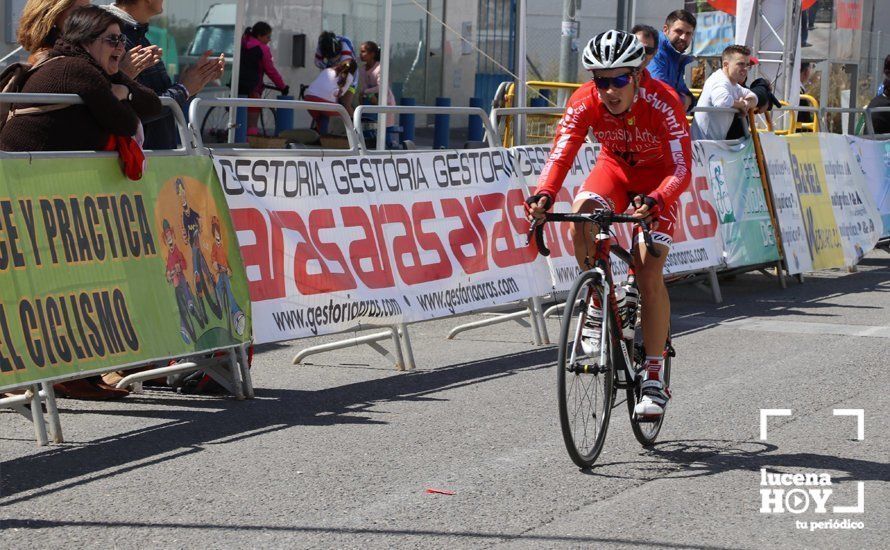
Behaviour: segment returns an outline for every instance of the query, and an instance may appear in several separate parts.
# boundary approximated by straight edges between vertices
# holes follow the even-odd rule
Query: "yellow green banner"
[[[226,203],[210,158],[199,157],[152,157],[143,179],[135,183],[122,176],[117,159],[5,159],[0,162],[0,389],[90,372],[99,372],[236,345],[251,340],[250,306],[245,273]]]
[[[819,134],[796,134],[787,137],[790,150],[791,170],[800,201],[807,240],[812,257],[814,270],[841,267],[845,265],[840,233],[837,225],[825,176],[819,138]]]

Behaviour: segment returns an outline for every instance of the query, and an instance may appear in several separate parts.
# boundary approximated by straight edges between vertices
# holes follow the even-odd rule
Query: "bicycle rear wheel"
[[[586,319],[588,303],[592,296],[598,295],[601,303],[608,304],[600,273],[588,270],[578,277],[568,295],[561,326],[557,364],[557,389],[561,430],[568,453],[573,462],[581,468],[588,468],[595,462],[601,451],[606,437],[614,396],[613,392],[612,331],[613,320],[608,306],[602,309],[606,313],[602,321],[602,351],[598,357],[590,357],[584,354],[581,347],[581,329]]]
[[[655,421],[642,421],[635,418],[634,409],[639,397],[639,379],[627,388],[627,402],[633,433],[639,443],[645,447],[653,446],[663,424],[666,411]],[[664,354],[664,380],[665,388],[670,388],[671,359],[673,354],[669,335]],[[638,372],[645,358],[645,354],[642,345],[635,345],[634,362]]]

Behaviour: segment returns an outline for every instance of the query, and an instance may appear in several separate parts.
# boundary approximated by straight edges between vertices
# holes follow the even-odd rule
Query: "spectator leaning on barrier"
[[[315,65],[322,70],[335,67],[344,61],[349,60],[358,61],[354,47],[350,39],[344,36],[340,36],[330,31],[323,31],[319,37],[317,48],[315,54]],[[358,75],[354,74],[343,98],[343,102],[351,104],[358,85]]]
[[[206,52],[196,64],[182,71],[178,83],[174,84],[167,73],[165,64],[161,59],[138,75],[138,81],[152,90],[160,96],[173,98],[186,113],[186,101],[196,94],[211,81],[220,78],[226,65],[223,54],[216,58],[210,58],[210,52]],[[163,0],[119,0],[113,4],[103,7],[122,20],[124,24],[122,30],[127,40],[127,48],[138,46],[145,48],[153,46],[146,37],[150,19],[163,12]],[[145,121],[145,147],[149,149],[171,149],[176,147],[178,142],[178,134],[175,120],[170,110],[165,108],[157,118]]]
[[[694,104],[694,98],[684,80],[685,67],[695,59],[691,56],[683,54],[691,44],[697,22],[695,16],[689,12],[681,9],[670,13],[667,18],[658,45],[658,50],[648,68],[653,78],[661,80],[669,85],[679,94],[682,101],[687,110]]]
[[[646,69],[654,57],[658,49],[659,33],[654,27],[647,25],[637,24],[630,30],[644,46],[645,56],[640,69]]]
[[[746,80],[749,65],[750,49],[740,45],[732,45],[725,48],[722,54],[722,69],[711,74],[705,83],[696,107],[720,107],[737,109],[743,116],[757,107],[757,96],[740,84]],[[733,139],[741,136],[735,135],[727,136],[735,116],[731,113],[713,112],[695,112],[692,128],[693,139],[714,140]]]
[[[875,134],[890,134],[890,112],[877,112],[871,114]],[[873,98],[867,108],[886,107],[890,107],[890,77],[884,80],[882,87],[882,93]]]
[[[43,108],[33,105],[12,105],[9,118],[0,132],[0,150],[13,151],[111,150],[116,148],[115,136],[127,139],[136,134],[142,117],[156,116],[161,110],[160,102],[153,92],[119,72],[119,65],[124,53],[124,39],[121,34],[120,19],[99,7],[89,6],[76,9],[67,20],[63,35],[48,54],[48,60],[32,73],[20,91],[24,93],[78,94],[83,100],[83,105],[53,105]]]

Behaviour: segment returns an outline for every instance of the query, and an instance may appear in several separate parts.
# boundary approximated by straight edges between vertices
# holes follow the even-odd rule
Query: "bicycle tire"
[[[637,400],[639,392],[639,381],[637,381],[628,387],[627,392],[627,399],[628,411],[630,418],[632,430],[637,441],[644,447],[649,447],[654,445],[662,427],[666,413],[666,409],[658,419],[654,422],[650,421],[641,422],[635,418],[634,410]],[[670,348],[670,334],[665,348],[664,365],[664,379],[666,388],[670,387],[671,354],[667,352]],[[635,362],[638,366],[645,358],[644,353],[635,353]]]
[[[228,143],[229,111],[227,107],[211,107],[205,114],[201,124],[201,135],[203,143],[209,144]]]
[[[603,365],[586,365],[593,368],[594,373],[569,372],[569,362],[577,358],[575,351],[580,349],[580,325],[584,322],[590,289],[602,295],[603,289],[600,272],[586,271],[576,279],[568,295],[561,325],[557,363],[557,393],[561,431],[569,456],[576,465],[582,468],[589,468],[595,462],[602,450],[608,428],[614,397],[613,387],[614,367],[612,359],[612,347],[611,328],[613,324],[611,309],[604,307],[603,331],[611,336],[606,339],[605,361]],[[591,441],[588,435],[588,417],[591,413],[593,418],[595,431]],[[593,397],[586,388],[580,396],[585,381],[581,377],[589,378],[587,386],[598,393]],[[593,411],[578,411],[586,402],[592,406]]]

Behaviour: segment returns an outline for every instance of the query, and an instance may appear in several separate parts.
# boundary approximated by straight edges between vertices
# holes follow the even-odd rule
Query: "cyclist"
[[[544,167],[534,194],[527,199],[529,218],[541,219],[550,207],[590,128],[602,147],[596,165],[574,199],[572,212],[590,212],[596,209],[607,209],[623,213],[632,203],[634,216],[653,222],[652,237],[660,257],[649,255],[638,233],[633,250],[635,275],[646,305],[642,310],[644,347],[647,351],[644,367],[641,399],[635,411],[638,416],[655,417],[662,415],[670,395],[663,383],[663,351],[669,330],[670,308],[669,297],[663,279],[663,268],[672,239],[672,233],[677,214],[677,199],[691,180],[691,142],[683,104],[675,91],[639,68],[645,59],[645,47],[635,36],[618,30],[609,30],[591,39],[583,52],[583,66],[593,72],[593,80],[581,86],[569,99],[564,116],[559,123],[549,159]],[[575,255],[581,269],[591,269],[595,229],[576,224],[572,229]],[[583,352],[592,355],[599,353],[599,325],[601,304],[591,302],[587,320],[582,330]]]

